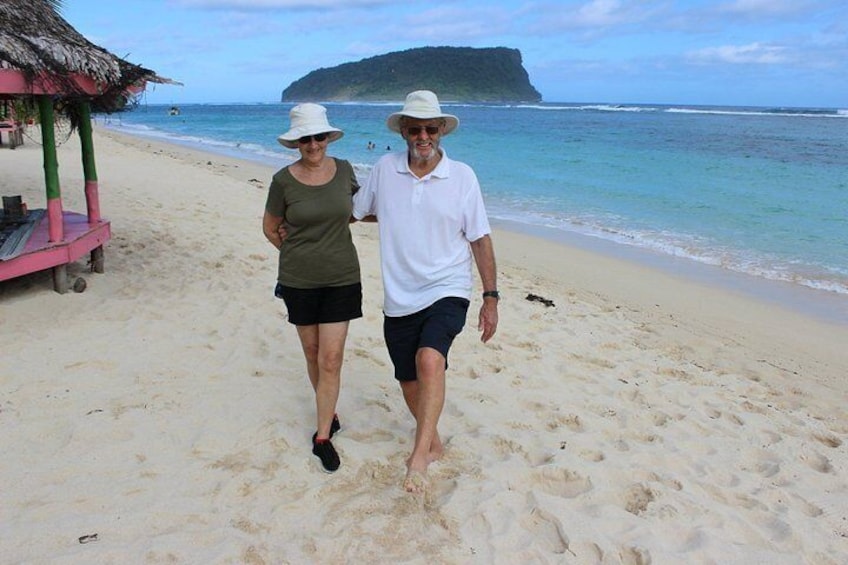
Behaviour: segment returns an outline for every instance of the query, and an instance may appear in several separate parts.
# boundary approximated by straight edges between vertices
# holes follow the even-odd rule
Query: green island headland
[[[422,47],[380,55],[328,68],[317,69],[296,80],[283,90],[281,102],[317,101],[334,102],[357,101],[370,102],[403,100],[409,92],[421,89],[433,90],[442,102],[470,102],[495,103],[540,102],[542,96],[530,83],[529,76],[522,64],[522,56],[518,50],[504,47],[484,48],[456,47]]]

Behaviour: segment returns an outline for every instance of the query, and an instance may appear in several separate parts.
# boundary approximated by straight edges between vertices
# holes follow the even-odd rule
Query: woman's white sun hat
[[[424,120],[441,118],[445,120],[445,128],[444,135],[451,133],[459,124],[459,119],[454,115],[442,113],[438,99],[435,93],[427,90],[420,90],[409,93],[407,96],[402,110],[394,113],[389,116],[387,120],[387,125],[390,130],[400,133],[400,119],[405,116]]]
[[[340,139],[344,135],[343,131],[330,125],[326,115],[326,108],[318,104],[312,103],[304,103],[294,106],[290,111],[290,129],[276,139],[283,145],[293,149],[298,147],[298,140],[302,137],[323,133],[327,133],[330,142]]]

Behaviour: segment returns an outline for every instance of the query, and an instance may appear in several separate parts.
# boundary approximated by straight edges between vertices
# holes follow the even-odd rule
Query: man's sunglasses
[[[298,139],[298,143],[304,145],[309,144],[313,139],[317,142],[321,142],[325,141],[328,137],[328,133],[321,133],[313,135],[305,136]]]
[[[431,136],[438,134],[441,130],[440,126],[406,126],[406,130],[407,134],[414,137],[420,135],[422,130],[426,130],[427,134]]]

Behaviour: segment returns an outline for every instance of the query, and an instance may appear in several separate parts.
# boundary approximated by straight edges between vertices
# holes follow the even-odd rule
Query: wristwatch
[[[489,297],[494,298],[499,301],[500,296],[499,292],[496,290],[493,290],[489,291],[485,291],[481,294],[483,298]]]

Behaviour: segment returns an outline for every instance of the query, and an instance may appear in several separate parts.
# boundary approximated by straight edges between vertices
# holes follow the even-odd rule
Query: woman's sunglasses
[[[321,142],[325,141],[328,137],[328,133],[321,133],[313,135],[305,136],[298,139],[298,143],[304,145],[309,144],[313,139],[317,142]]]

